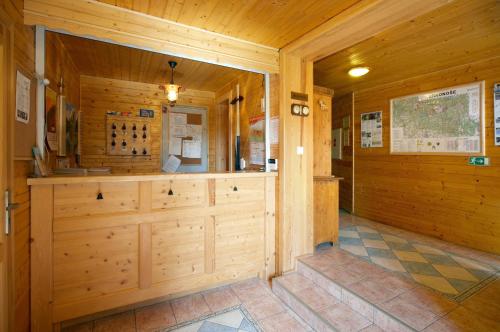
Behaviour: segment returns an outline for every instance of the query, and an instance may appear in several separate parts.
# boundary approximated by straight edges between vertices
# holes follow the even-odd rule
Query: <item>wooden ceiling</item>
[[[314,64],[314,84],[334,89],[336,95],[342,95],[348,92],[365,89],[374,86],[397,81],[410,77],[438,71],[443,69],[493,57],[500,55],[500,1],[494,0],[456,0],[449,4],[409,22],[399,25],[376,36],[332,55],[319,61]],[[367,75],[359,78],[351,78],[347,73],[349,69],[356,66],[368,66],[371,70]]]
[[[171,74],[168,62],[172,60],[178,63],[175,70],[174,79],[175,83],[180,85],[184,88],[189,89],[215,92],[243,73],[244,71],[226,67],[148,51],[62,34],[47,32],[47,34],[56,34],[70,55],[82,75],[100,77],[130,81],[157,84],[169,83]]]
[[[295,0],[163,0],[98,0],[98,1],[184,24],[273,47],[280,48],[330,19],[361,0],[317,0],[311,1]]]

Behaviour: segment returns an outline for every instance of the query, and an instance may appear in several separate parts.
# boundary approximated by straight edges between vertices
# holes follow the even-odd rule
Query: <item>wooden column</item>
[[[279,272],[294,270],[296,257],[307,253],[311,253],[313,249],[312,240],[312,223],[313,207],[312,203],[313,161],[313,121],[314,113],[312,109],[313,91],[313,63],[293,54],[282,52],[280,56],[280,152],[281,159],[280,171],[280,202],[279,243]],[[292,102],[307,104],[312,111],[308,117],[293,116],[290,111]],[[291,91],[308,94],[308,102],[302,102],[291,99]],[[304,149],[303,155],[298,154],[296,149],[302,145]]]
[[[31,331],[36,332],[52,331],[52,321],[53,283],[52,268],[53,264],[52,259],[52,245],[53,241],[52,237],[53,209],[53,185],[40,185],[31,188],[31,232],[32,236],[31,249]]]

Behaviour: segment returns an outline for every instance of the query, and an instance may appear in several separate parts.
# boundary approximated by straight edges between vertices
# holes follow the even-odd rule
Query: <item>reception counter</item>
[[[58,322],[102,311],[160,298],[172,297],[255,276],[267,279],[275,274],[275,173],[238,173],[162,174],[83,176],[61,176],[28,179],[31,188],[32,258],[32,286],[31,291],[32,331],[49,331]]]

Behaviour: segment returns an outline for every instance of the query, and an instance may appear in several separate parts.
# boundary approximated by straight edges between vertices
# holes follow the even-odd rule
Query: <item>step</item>
[[[297,272],[293,272],[281,277],[273,279],[272,288],[274,293],[301,318],[316,331],[381,331],[374,324],[357,312],[326,291],[309,279]]]
[[[410,279],[386,270],[378,266],[338,248],[334,248],[327,251],[328,254],[318,254],[299,258],[297,265],[297,273],[320,287],[337,300],[361,315],[376,326],[386,331],[421,331],[457,306],[455,303],[434,292],[428,290]]]

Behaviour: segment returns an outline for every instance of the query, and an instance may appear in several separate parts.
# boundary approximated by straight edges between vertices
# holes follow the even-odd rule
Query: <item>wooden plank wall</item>
[[[29,261],[30,253],[29,249],[30,237],[30,207],[29,192],[26,182],[27,176],[32,173],[32,160],[18,159],[13,161],[12,168],[13,188],[11,188],[14,196],[13,201],[20,204],[14,212],[13,216],[12,231],[10,239],[10,283],[11,288],[9,318],[11,322],[10,329],[14,331],[29,331],[29,296],[30,268]],[[20,69],[24,74],[33,79],[35,68],[34,59],[35,55],[34,46],[34,29],[23,24],[23,0],[7,0],[0,3],[0,7],[14,22],[13,56],[15,69]],[[31,104],[32,122],[35,117],[35,105]],[[16,94],[13,89],[7,93]],[[14,146],[14,142],[10,142],[9,146]]]
[[[331,132],[332,120],[332,113],[331,109],[332,105],[332,99],[333,91],[326,88],[315,86],[314,89],[314,99],[312,107],[314,115],[313,122],[313,145],[314,149],[313,160],[313,176],[328,176],[332,174],[331,148],[332,148]],[[322,110],[320,102],[321,102],[327,107]]]
[[[261,100],[264,96],[265,92],[265,86],[264,75],[250,72],[245,72],[236,79],[227,84],[216,92],[216,100],[221,96],[232,90],[233,92],[233,96],[236,96],[236,85],[240,84],[240,95],[245,97],[240,105],[240,129],[241,155],[246,161],[247,169],[258,169],[263,166],[255,165],[250,165],[250,161],[249,120],[252,117],[262,115]],[[232,109],[234,117],[233,126],[233,134],[236,130],[236,124],[235,119],[236,109],[234,106]]]
[[[360,135],[355,135],[355,215],[441,238],[448,241],[495,253],[500,253],[500,226],[498,222],[500,206],[500,147],[494,147],[493,128],[493,83],[500,81],[500,58],[497,57],[385,85],[355,93],[355,123],[356,133],[360,128],[360,113],[383,110],[383,148],[360,149]],[[468,156],[430,156],[390,155],[389,128],[389,100],[395,97],[482,80],[485,80],[485,103],[486,155],[490,157],[491,167],[475,167],[467,165]]]
[[[112,167],[114,172],[122,173],[135,172],[159,172],[161,165],[161,147],[162,135],[161,104],[167,102],[163,92],[158,85],[93,77],[81,75],[81,79],[82,139],[82,156],[81,161],[82,167],[94,167],[107,166]],[[155,113],[151,132],[152,142],[152,156],[136,156],[132,157],[114,156],[106,156],[105,115],[107,111],[128,111],[137,113],[140,108],[152,109]],[[214,94],[210,92],[188,90],[181,94],[178,101],[178,105],[200,106],[209,108],[209,122],[210,122],[214,101]],[[214,145],[212,135],[209,134],[209,146]],[[209,160],[214,160],[213,156],[209,155]]]
[[[50,81],[49,87],[54,91],[58,93],[61,76],[63,79],[63,84],[64,86],[63,93],[66,97],[67,102],[73,104],[75,107],[75,111],[80,111],[80,73],[71,56],[66,50],[64,45],[60,39],[58,34],[52,32],[48,32],[44,35],[46,36],[45,69],[45,75]],[[55,167],[56,152],[51,152],[47,161],[50,168],[54,169]],[[67,154],[73,168],[76,166],[75,154],[71,155]]]
[[[332,129],[343,128],[343,119],[345,116],[349,116],[350,120],[349,146],[342,146],[342,160],[332,159],[332,174],[345,179],[339,182],[339,207],[352,213],[353,207],[353,143],[353,132],[352,128],[353,118],[353,94],[350,93],[342,96],[336,96],[333,98],[332,117]]]

